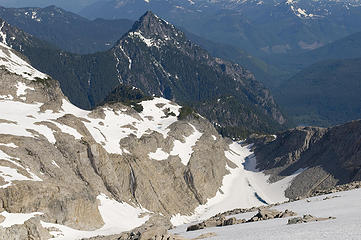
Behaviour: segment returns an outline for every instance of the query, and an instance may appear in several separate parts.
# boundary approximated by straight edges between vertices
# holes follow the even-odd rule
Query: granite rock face
[[[25,75],[10,72],[10,59],[0,71],[0,216],[5,219],[0,225],[0,235],[6,239],[47,239],[59,233],[59,226],[64,225],[73,229],[92,231],[99,230],[110,221],[103,215],[109,206],[119,204],[130,211],[139,211],[138,218],[144,221],[118,231],[128,231],[146,222],[152,226],[164,226],[164,230],[170,227],[169,217],[175,214],[191,214],[196,207],[215,195],[222,184],[222,179],[229,172],[226,168],[227,160],[224,152],[229,149],[228,144],[217,132],[211,124],[201,116],[186,120],[177,120],[180,106],[167,100],[160,98],[142,102],[144,109],[140,114],[131,107],[117,103],[104,105],[92,111],[81,110],[72,105],[63,94],[57,81],[39,73],[29,65]],[[27,216],[25,221],[14,225],[7,225],[6,221],[12,216]],[[11,53],[18,54],[1,44],[0,49],[7,57],[14,57]],[[146,236],[154,234],[143,227],[139,231]],[[164,233],[161,239],[169,239]],[[125,222],[133,220],[129,217]],[[170,110],[175,114],[168,114]]]
[[[302,170],[300,174],[296,176],[291,185],[286,192],[286,196],[293,199],[298,197],[311,195],[316,192],[328,189],[341,184],[345,184],[356,181],[360,181],[361,177],[361,144],[360,140],[361,132],[361,121],[360,120],[329,128],[303,127],[289,130],[279,134],[275,140],[271,141],[259,141],[254,145],[257,162],[257,167],[262,170],[271,175],[270,180],[276,181],[297,171]]]

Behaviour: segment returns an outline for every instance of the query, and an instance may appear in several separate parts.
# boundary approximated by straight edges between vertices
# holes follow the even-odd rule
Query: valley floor
[[[211,233],[215,233],[215,236],[206,239],[228,240],[249,239],[255,240],[260,239],[278,240],[281,239],[328,239],[357,240],[361,239],[361,189],[357,189],[351,191],[335,193],[301,200],[289,203],[282,204],[271,209],[282,210],[288,209],[297,213],[301,217],[306,214],[310,214],[316,217],[337,217],[334,219],[324,221],[287,225],[288,218],[275,219],[229,226],[208,228],[196,231],[186,232],[187,227],[192,224],[181,225],[170,231],[174,234],[179,235],[188,239],[192,239],[204,234]],[[255,215],[256,211],[251,213],[246,213],[233,216],[239,219],[243,218],[248,219]]]

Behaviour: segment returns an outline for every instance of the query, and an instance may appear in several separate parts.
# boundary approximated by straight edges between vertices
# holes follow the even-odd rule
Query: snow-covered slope
[[[256,159],[250,150],[250,146],[243,146],[239,143],[231,143],[229,151],[225,151],[225,155],[235,167],[226,166],[230,173],[223,178],[222,186],[214,197],[207,200],[206,204],[198,206],[195,210],[193,215],[186,216],[178,214],[172,217],[171,221],[174,226],[195,221],[204,220],[213,216],[219,213],[238,208],[248,208],[275,203],[280,203],[288,200],[285,196],[285,191],[296,176],[304,170],[300,168],[297,172],[274,183],[269,183],[268,180],[269,176],[265,175],[263,172],[259,172],[255,167],[256,163]]]
[[[273,208],[282,211],[288,209],[295,212],[301,217],[306,214],[310,214],[317,217],[337,217],[335,219],[318,222],[314,222],[291,225],[287,225],[288,218],[267,220],[258,222],[248,223],[222,227],[216,227],[190,232],[186,232],[187,225],[180,226],[172,230],[173,233],[176,233],[188,239],[192,239],[206,233],[215,233],[215,237],[203,238],[206,239],[229,240],[248,239],[252,240],[275,239],[293,239],[297,240],[306,239],[313,239],[356,240],[361,238],[361,218],[359,217],[361,213],[361,204],[360,200],[361,194],[361,190],[351,190],[353,191],[335,193],[326,196],[322,196],[305,199],[290,203],[283,204]],[[238,219],[248,219],[256,214],[256,212],[251,212],[228,217],[235,217]]]
[[[2,37],[2,43],[0,43],[0,65],[4,67],[9,71],[30,80],[35,80],[36,78],[41,79],[45,79],[49,77],[45,74],[40,72],[31,66],[25,61],[13,52],[6,44],[6,37],[5,33],[3,33],[1,27],[0,30],[0,34]]]

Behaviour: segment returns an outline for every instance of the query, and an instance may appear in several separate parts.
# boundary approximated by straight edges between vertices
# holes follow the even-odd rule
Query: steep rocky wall
[[[316,191],[326,189],[338,185],[360,180],[361,162],[361,121],[360,120],[326,129],[313,127],[302,127],[286,131],[278,135],[274,141],[262,143],[260,140],[255,146],[255,153],[259,169],[271,175],[270,181],[276,181],[297,171],[303,169],[302,173],[295,177],[290,187],[286,192],[286,196],[290,198],[295,198],[301,196],[309,195]]]
[[[81,230],[93,230],[102,227],[104,223],[98,208],[99,204],[98,196],[102,193],[119,202],[125,202],[135,207],[139,206],[150,212],[163,214],[163,222],[176,213],[189,214],[200,204],[204,204],[207,200],[215,195],[222,183],[223,176],[228,173],[224,151],[228,150],[228,145],[209,122],[200,116],[180,121],[175,120],[167,129],[167,136],[150,129],[140,136],[130,134],[119,141],[119,149],[123,149],[122,155],[106,151],[106,144],[94,138],[94,133],[90,131],[89,122],[96,119],[101,127],[108,111],[125,111],[124,115],[143,122],[145,118],[131,108],[118,103],[101,107],[87,114],[86,119],[75,112],[67,112],[64,108],[66,99],[62,93],[57,82],[51,79],[28,80],[4,70],[0,70],[0,93],[1,111],[6,114],[0,114],[0,154],[0,167],[14,170],[27,180],[15,180],[10,182],[1,175],[0,180],[0,212],[17,213],[42,213],[22,224],[0,229],[0,233],[8,239],[27,238],[31,236],[37,239],[48,239],[48,231],[38,221],[60,224]],[[180,154],[170,154],[176,142],[186,144],[188,137],[196,132],[200,133],[185,165]],[[17,115],[5,106],[7,104],[22,104],[30,108],[36,107],[39,109],[30,114],[26,111]],[[6,125],[15,129],[25,127],[21,124],[24,119],[35,119],[34,124],[23,132],[6,133]],[[166,158],[161,160],[151,159],[149,154],[157,151],[158,148],[169,154]],[[137,128],[131,123],[112,131],[122,131],[126,128]],[[38,118],[43,114],[50,114],[50,119]],[[54,140],[46,135],[48,130],[53,134]],[[119,113],[119,124],[124,120]],[[17,119],[12,119],[11,114],[15,114]],[[159,108],[164,107],[160,103]]]

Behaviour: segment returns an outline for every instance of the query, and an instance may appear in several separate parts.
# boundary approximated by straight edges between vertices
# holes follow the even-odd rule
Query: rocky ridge
[[[49,6],[44,8],[33,7],[17,8],[10,8],[0,7],[1,18],[10,24],[19,28],[30,34],[31,34],[44,41],[46,41],[64,50],[74,53],[83,54],[92,53],[100,51],[105,51],[111,48],[118,39],[132,26],[133,22],[129,20],[123,19],[110,20],[98,19],[92,21],[75,14],[54,6]]]
[[[337,186],[359,181],[361,176],[361,157],[359,135],[360,137],[361,121],[357,120],[349,123],[329,128],[303,127],[289,130],[277,135],[276,140],[266,141],[258,140],[254,147],[257,160],[257,167],[261,170],[271,175],[270,181],[276,181],[297,171],[302,171],[293,181],[290,187],[286,192],[286,196],[292,199],[299,197],[311,196],[318,192],[322,192]]]
[[[260,128],[271,129],[277,125],[283,125],[286,121],[279,109],[268,89],[255,79],[254,75],[243,67],[221,59],[212,57],[204,50],[186,38],[185,34],[169,23],[148,11],[136,22],[131,30],[123,36],[112,50],[117,61],[118,80],[123,83],[138,87],[146,93],[160,96],[190,105],[221,129],[228,133],[252,131]]]
[[[229,163],[225,155],[228,145],[209,122],[201,117],[178,121],[177,116],[181,107],[163,98],[157,98],[139,103],[143,106],[143,111],[139,113],[130,106],[126,106],[120,103],[107,104],[92,111],[82,110],[72,105],[62,93],[57,82],[29,65],[19,54],[4,44],[1,44],[0,97],[0,162],[1,236],[10,239],[26,238],[47,239],[51,237],[72,236],[76,238],[115,234],[130,230],[145,223],[161,226],[170,227],[169,217],[177,213],[190,214],[197,205],[205,203],[207,199],[215,195],[222,183],[223,176],[229,173],[226,167]],[[124,213],[128,219],[119,223],[116,219],[124,219]],[[111,212],[118,214],[115,219]],[[19,219],[14,224],[11,219]]]

